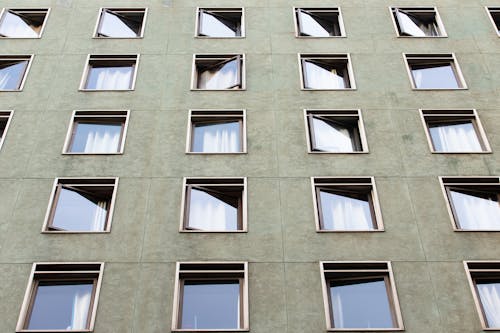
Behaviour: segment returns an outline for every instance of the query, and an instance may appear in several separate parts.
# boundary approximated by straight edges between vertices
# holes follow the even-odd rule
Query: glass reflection
[[[241,152],[240,133],[240,125],[239,121],[225,121],[219,122],[213,121],[215,122],[202,122],[194,124],[193,143],[192,152],[216,153],[230,153]]]
[[[25,72],[28,65],[28,60],[22,61],[12,61],[0,62],[0,90],[19,90],[21,85],[22,80]]]
[[[100,90],[126,90],[131,89],[134,67],[132,66],[122,66],[118,67],[97,65],[93,65],[89,68],[89,72],[86,84],[85,89]]]
[[[482,151],[482,148],[473,124],[469,121],[457,121],[457,122],[434,124],[429,124],[429,130],[434,148],[437,152],[478,152]]]
[[[449,63],[441,63],[443,64],[423,65],[412,65],[411,70],[415,84],[416,88],[423,89],[455,89],[460,88],[453,66]]]
[[[213,190],[202,190],[191,188],[190,195],[188,225],[188,229],[196,230],[215,231],[233,231],[238,230],[238,198],[233,198],[220,192]]]
[[[76,122],[75,125],[75,132],[70,149],[70,152],[79,153],[117,153],[120,149],[120,139],[122,131],[122,123],[118,122],[112,123],[113,122],[100,123],[92,122],[94,123]]]
[[[500,230],[500,208],[497,193],[479,192],[475,192],[464,190],[449,190],[458,227],[465,230]]]
[[[322,230],[373,230],[374,226],[371,215],[371,208],[367,194],[343,194],[341,195],[332,191],[320,190],[321,216]]]

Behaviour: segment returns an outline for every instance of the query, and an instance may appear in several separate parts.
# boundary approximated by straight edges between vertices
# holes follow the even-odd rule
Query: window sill
[[[43,38],[41,36],[35,37],[12,37],[0,36],[0,39],[39,39]]]
[[[330,332],[386,332],[401,331],[405,331],[404,327],[400,327],[396,328],[356,328],[342,329],[328,328],[327,331]]]
[[[304,91],[354,91],[358,89],[356,88],[347,88],[329,89],[320,89],[306,88],[302,87],[301,90]]]
[[[251,330],[248,328],[243,328],[241,329],[173,329],[170,331],[175,332],[247,332]]]
[[[243,155],[248,154],[247,151],[237,152],[226,152],[228,153],[220,152],[213,153],[205,152],[194,152],[186,151],[185,153],[188,155],[227,155]]]
[[[245,39],[246,37],[246,36],[228,37],[219,37],[201,36],[195,35],[194,38],[199,39]]]
[[[137,39],[141,39],[145,38],[143,36],[133,37],[105,37],[93,36],[92,39],[105,39],[103,40],[112,39],[127,39],[132,40]]]
[[[194,91],[226,91],[245,91],[246,89],[247,88],[230,89],[204,89],[192,88],[189,90]]]
[[[104,231],[60,231],[44,230],[40,232],[43,234],[106,234],[110,233],[110,230]]]
[[[399,35],[396,37],[406,39],[433,39],[448,38],[448,36],[447,35],[437,36],[403,36]]]
[[[468,88],[467,87],[459,88],[418,88],[412,87],[412,90],[417,91],[455,91],[468,90]]]
[[[368,151],[362,151],[344,152],[332,152],[314,151],[308,151],[308,154],[328,154],[333,155],[352,155],[367,154],[370,152]]]
[[[338,38],[347,38],[347,36],[346,35],[338,36],[302,36],[296,35],[295,37],[299,39],[321,39]]]
[[[223,234],[227,233],[231,234],[238,233],[247,233],[248,231],[247,229],[239,230],[233,230],[229,231],[223,230],[214,231],[198,230],[188,230],[182,229],[178,231],[181,233],[214,233],[218,234],[222,233]]]
[[[457,229],[455,226],[453,231],[462,233],[462,232],[466,233],[470,232],[474,233],[483,232],[492,233],[500,232],[500,229],[490,229],[492,230],[486,229],[480,229],[476,230],[468,229]],[[500,331],[500,328],[499,329]]]
[[[114,89],[106,90],[90,89],[86,89],[80,88],[79,91],[82,92],[127,92],[136,90],[134,88],[130,89]]]
[[[123,150],[122,152],[110,153],[89,153],[71,152],[62,152],[62,155],[69,155],[86,156],[104,155],[123,155]]]
[[[486,150],[488,151],[481,151],[465,152],[467,151],[461,152],[445,152],[435,151],[431,151],[432,154],[434,154],[441,155],[439,154],[448,155],[452,155],[456,154],[460,155],[471,154],[490,154],[493,152],[490,150]]]
[[[374,233],[383,232],[386,230],[382,228],[381,229],[365,230],[328,230],[316,229],[316,232],[319,233]]]

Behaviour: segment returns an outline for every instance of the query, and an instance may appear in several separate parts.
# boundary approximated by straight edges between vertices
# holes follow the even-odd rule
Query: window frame
[[[126,138],[129,122],[130,114],[130,110],[100,110],[96,111],[92,110],[74,110],[71,117],[66,136],[63,147],[62,154],[65,155],[122,155],[124,152]],[[76,131],[75,125],[78,123],[79,118],[88,118],[90,122],[100,118],[118,118],[116,119],[124,118],[122,127],[118,152],[95,153],[75,152],[69,151]]]
[[[360,233],[385,232],[380,204],[380,203],[374,177],[360,176],[361,177],[342,176],[328,177],[322,176],[320,177],[311,177],[311,185],[313,202],[314,216],[316,228],[316,232],[321,233]],[[323,224],[321,215],[321,203],[318,197],[319,190],[322,188],[341,189],[342,191],[346,191],[363,194],[366,191],[354,191],[351,187],[370,187],[370,190],[368,194],[369,198],[368,202],[370,206],[370,214],[372,219],[373,229],[359,230],[333,230],[321,228]],[[347,190],[343,189],[345,186]]]
[[[353,68],[350,53],[317,53],[313,54],[309,53],[298,53],[298,61],[300,77],[300,90],[305,91],[352,91],[357,89],[355,81]],[[305,81],[303,61],[306,60],[315,60],[317,59],[336,60],[340,62],[346,61],[346,67],[347,73],[349,77],[350,88],[322,88],[318,89],[314,88],[305,88]]]
[[[247,177],[184,177],[183,182],[180,215],[180,221],[179,232],[184,233],[244,233],[248,232],[248,212]],[[189,220],[188,218],[189,212],[189,200],[190,196],[189,191],[193,186],[210,187],[242,187],[241,196],[239,200],[238,215],[238,219],[237,223],[240,229],[234,230],[205,230],[191,229],[187,228]]]
[[[94,329],[99,298],[104,270],[104,262],[34,262],[32,267],[20,312],[15,332],[92,332]],[[87,328],[74,330],[50,330],[29,329],[25,328],[32,310],[31,308],[35,299],[37,288],[40,281],[51,281],[58,282],[72,280],[72,279],[85,280],[94,280],[94,285],[87,318]],[[44,267],[47,269],[54,268],[51,270],[45,270]]]
[[[500,16],[500,6],[485,6],[485,9],[489,18],[491,23],[492,23],[493,27],[496,32],[497,37],[500,37],[500,29],[496,27],[498,26],[497,25],[493,17],[492,12],[492,11],[497,12]],[[500,25],[500,22],[499,23]]]
[[[116,200],[119,178],[117,177],[95,177],[91,178],[87,177],[60,177],[55,179],[52,188],[49,201],[42,228],[41,233],[48,234],[92,234],[109,233],[111,232],[111,228]],[[113,187],[111,196],[109,200],[109,207],[106,218],[104,230],[100,231],[95,231],[87,230],[83,231],[73,230],[55,230],[50,228],[57,208],[57,201],[59,197],[59,189],[62,185],[106,187]]]
[[[18,89],[0,89],[0,93],[3,92],[19,92],[23,91],[25,83],[31,67],[34,58],[34,54],[18,55],[12,55],[0,54],[0,64],[2,60],[9,61],[28,61],[28,64],[27,64],[21,79],[18,85]]]
[[[28,8],[8,8],[4,7],[0,12],[0,25],[1,25],[4,15],[5,11],[17,11],[26,12],[33,11],[40,12],[45,11],[45,16],[44,20],[40,29],[40,34],[39,32],[38,37],[16,37],[0,36],[0,39],[41,39],[46,26],[51,9],[50,7]]]
[[[375,331],[403,331],[405,330],[393,272],[392,266],[390,261],[319,261],[320,266],[322,290],[327,331],[339,331],[343,332],[364,331],[370,332]],[[391,328],[335,328],[332,324],[333,322],[331,312],[334,309],[331,307],[329,287],[329,282],[333,280],[332,275],[336,274],[348,276],[352,279],[363,277],[379,277],[384,276],[384,280],[386,285],[386,290],[391,309],[391,316],[397,327]],[[334,269],[335,266],[341,269]],[[369,275],[371,271],[374,275]],[[358,276],[354,275],[358,272]],[[386,268],[381,268],[385,265]]]
[[[148,12],[148,7],[101,7],[98,12],[97,19],[92,37],[94,39],[140,39],[144,38],[144,34]],[[135,37],[111,37],[99,36],[99,29],[101,24],[101,20],[102,14],[104,10],[108,10],[114,12],[120,13],[121,12],[143,12],[144,14],[140,31],[139,35]]]
[[[191,83],[190,91],[246,91],[246,68],[245,61],[246,57],[244,53],[224,54],[220,54],[208,53],[206,54],[193,54],[192,66]],[[215,89],[208,89],[198,88],[198,79],[199,73],[198,71],[197,60],[207,61],[210,60],[219,60],[220,63],[230,61],[234,58],[238,59],[238,56],[240,61],[238,68],[239,68],[239,79],[241,87],[237,88]]]
[[[190,109],[189,111],[187,128],[186,147],[185,154],[200,155],[226,155],[245,154],[247,153],[246,126],[246,109]],[[241,132],[240,135],[241,146],[242,150],[237,152],[196,152],[192,151],[194,131],[193,129],[196,122],[192,120],[197,117],[202,118],[209,118],[213,117],[215,121],[218,117],[222,120],[229,120],[230,118],[239,119]]]
[[[390,15],[392,19],[392,22],[396,32],[397,38],[447,38],[448,36],[446,31],[442,20],[437,7],[435,6],[410,7],[389,6]],[[399,26],[399,22],[397,20],[395,16],[395,10],[400,10],[406,12],[412,13],[413,12],[434,12],[436,24],[440,34],[439,36],[414,36],[404,35],[400,34]]]
[[[304,116],[307,147],[308,154],[364,154],[369,153],[369,151],[362,113],[360,109],[304,109]],[[334,152],[314,150],[312,144],[314,131],[310,130],[312,126],[309,121],[309,116],[315,116],[313,115],[325,117],[325,118],[334,117],[352,118],[356,119],[357,127],[359,134],[359,144],[362,150],[350,152]]]
[[[195,33],[193,37],[201,39],[241,39],[246,38],[245,19],[245,7],[196,7]],[[200,16],[201,10],[213,11],[218,12],[218,11],[223,12],[241,12],[241,23],[240,21],[241,29],[241,36],[229,37],[222,37],[216,36],[218,37],[205,36],[201,35],[199,30],[201,26],[200,21]]]
[[[476,109],[419,109],[421,119],[424,129],[430,151],[434,154],[485,154],[492,153],[491,147],[488,142],[486,134],[483,127]],[[478,140],[480,143],[483,150],[481,151],[465,151],[455,152],[437,151],[434,146],[430,132],[430,128],[427,119],[432,117],[439,118],[450,118],[450,122],[462,120],[470,120],[475,130]],[[445,125],[445,120],[442,121]]]
[[[248,262],[176,262],[176,268],[175,283],[172,316],[172,324],[171,331],[176,332],[242,332],[250,330],[249,323],[248,287],[249,283],[248,272]],[[181,302],[183,297],[182,290],[186,277],[191,280],[197,280],[214,281],[223,279],[227,280],[231,279],[240,280],[240,307],[239,311],[240,315],[240,328],[226,329],[185,329],[179,328],[181,320],[182,310],[182,306]]]
[[[456,217],[455,209],[450,197],[449,194],[450,187],[455,188],[469,188],[470,186],[471,191],[480,192],[482,191],[476,187],[486,186],[486,187],[490,186],[493,188],[498,188],[497,195],[500,205],[500,177],[490,176],[472,176],[468,177],[456,176],[439,176],[438,178],[446,204],[446,206],[452,227],[454,232],[470,232],[474,233],[481,232],[500,232],[500,224],[498,229],[463,229],[459,227],[459,223]]]
[[[4,129],[0,136],[0,151],[1,151],[4,141],[9,129],[10,124],[11,124],[14,113],[14,111],[12,110],[0,110],[0,119],[7,119],[5,128]]]
[[[297,7],[293,6],[293,13],[295,32],[295,37],[298,38],[346,38],[347,36],[344,22],[343,17],[340,6],[334,7]],[[314,12],[315,11],[323,11],[327,12],[338,13],[338,20],[340,32],[340,36],[301,36],[300,31],[299,21],[297,18],[297,12],[298,10],[310,11]]]
[[[119,92],[134,91],[137,77],[138,69],[140,58],[140,54],[123,54],[119,55],[99,54],[88,54],[86,60],[81,80],[80,82],[79,91],[86,92]],[[132,62],[135,58],[135,64],[131,66],[133,69],[133,73],[130,84],[130,88],[126,89],[90,89],[85,87],[87,83],[91,67],[91,61],[115,61]]]
[[[423,91],[446,91],[467,90],[468,88],[466,81],[463,75],[459,65],[456,57],[454,53],[431,54],[403,53],[403,59],[406,67],[410,82],[412,90]],[[416,86],[412,72],[412,69],[409,60],[418,60],[423,62],[436,60],[439,63],[443,63],[443,64],[448,62],[451,66],[456,78],[458,87],[456,88],[419,88]]]

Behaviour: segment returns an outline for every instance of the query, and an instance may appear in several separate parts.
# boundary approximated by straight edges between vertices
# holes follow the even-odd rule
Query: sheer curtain
[[[87,320],[91,299],[92,288],[87,288],[91,290],[79,290],[75,295],[73,301],[73,309],[72,314],[71,325],[66,328],[68,330],[79,330],[87,328]]]
[[[323,218],[323,227],[328,230],[373,230],[373,225],[371,217],[370,208],[368,201],[361,200],[344,196],[321,191],[321,202]]]
[[[95,87],[87,87],[91,89],[102,90],[125,90],[129,89],[132,81],[133,67],[96,67],[91,69],[91,76],[96,76],[95,81]]]
[[[396,10],[396,15],[400,28],[401,32],[408,35],[417,37],[434,36],[439,36],[437,28],[433,22],[425,24],[424,22],[419,21],[415,18],[413,18],[409,15],[398,10]]]
[[[237,36],[237,31],[235,31],[229,27],[220,20],[215,17],[211,14],[203,11],[202,10],[200,20],[200,34],[205,36],[218,37],[233,37]]]
[[[496,328],[500,328],[500,284],[496,283],[485,283],[483,284],[477,284],[477,288],[481,301],[486,319],[487,319],[488,327]]]
[[[21,18],[17,15],[13,14],[8,11],[6,11],[4,15],[3,20],[0,26],[0,35],[11,37],[18,37],[37,38],[39,35],[38,31],[34,30],[37,28],[32,27]]]
[[[472,230],[500,230],[500,209],[498,201],[479,197],[454,191],[450,191],[451,197],[455,211],[459,226],[461,229]]]
[[[208,69],[200,73],[198,79],[198,88],[203,89],[229,89],[239,85],[238,65],[239,59],[229,61],[220,67],[213,68],[212,70]]]
[[[105,201],[98,201],[95,205],[94,217],[93,218],[90,229],[92,231],[103,231],[105,227],[105,225],[107,214],[107,202]]]
[[[20,83],[24,69],[28,62],[26,61],[22,61],[0,69],[0,90],[14,90],[19,89]]]
[[[221,200],[203,191],[195,189],[191,189],[191,196],[189,210],[189,228],[201,230],[215,231],[220,230],[236,230],[237,210],[233,207]]]
[[[221,153],[226,152],[239,152],[239,135],[238,128],[234,126],[229,127],[227,124],[221,124],[217,125],[204,126],[203,139],[202,138],[203,145],[202,152],[217,152]]]
[[[479,141],[475,130],[471,123],[465,123],[467,124],[447,125],[432,127],[429,129],[436,150],[446,152],[471,152],[482,151],[481,145]]]
[[[346,88],[345,85],[344,78],[337,74],[337,70],[335,69],[328,70],[309,61],[303,61],[304,71],[304,76],[305,84],[306,88],[315,89],[341,89]]]
[[[301,33],[311,36],[318,37],[329,37],[330,33],[309,14],[306,12],[298,9],[298,17]]]
[[[117,152],[119,144],[120,137],[120,133],[114,133],[107,131],[103,133],[99,131],[100,129],[88,132],[87,139],[85,144],[84,153],[104,153]]]
[[[101,18],[101,24],[99,32],[100,34],[111,37],[127,37],[132,38],[137,37],[137,33],[126,24],[121,18],[116,15],[112,13],[107,11],[103,11],[103,14]]]
[[[316,118],[312,118],[314,133],[314,148],[322,151],[335,152],[353,152],[354,150],[353,143],[351,139],[349,131],[347,128],[343,128],[339,126],[335,126],[332,124],[320,119]]]

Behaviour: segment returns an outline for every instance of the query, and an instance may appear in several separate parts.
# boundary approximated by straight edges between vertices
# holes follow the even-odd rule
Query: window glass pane
[[[88,282],[66,282],[61,284],[52,282],[39,282],[29,320],[27,329],[52,330],[56,329],[63,330],[78,330],[87,328],[87,321],[93,288],[93,281]]]
[[[474,127],[471,121],[459,121],[448,124],[444,123],[440,124],[429,124],[429,129],[433,144],[436,151],[445,152],[479,152],[483,150]]]
[[[198,88],[203,89],[230,89],[236,87],[240,85],[239,74],[239,59],[235,59],[230,61],[226,62],[219,66],[213,67],[211,69],[203,70],[199,72],[198,81]]]
[[[208,192],[192,188],[190,192],[189,215],[188,221],[189,223],[188,228],[191,229],[211,231],[229,231],[238,230],[238,199],[226,197],[223,201],[220,197],[224,195],[217,196]]]
[[[451,89],[460,88],[452,64],[448,63],[441,63],[443,64],[421,65],[412,65],[411,70],[414,80],[416,88],[425,89]]]
[[[238,280],[232,281],[184,281],[184,285],[182,299],[182,316],[181,329],[235,329],[240,328],[240,285]]]
[[[335,35],[332,31],[334,27],[334,22],[325,22],[317,17],[307,12],[302,10],[298,10],[297,13],[299,22],[300,32],[305,35],[317,37],[327,37]]]
[[[371,210],[368,195],[356,194],[352,196],[346,195],[341,195],[321,190],[320,191],[322,230],[373,230],[374,228],[371,214]]]
[[[41,28],[41,24],[39,25],[35,23],[27,18],[16,14],[10,11],[6,10],[3,16],[0,26],[0,35],[7,37],[20,37],[35,38],[39,37],[39,33]]]
[[[310,61],[307,60],[303,61],[304,70],[304,74],[305,88],[314,89],[339,89],[350,88],[346,87],[344,75],[346,75],[344,70],[338,71],[336,68],[320,66]]]
[[[0,63],[0,90],[19,90],[26,68],[28,64],[28,60],[24,61],[14,61],[6,63]]]
[[[128,37],[133,38],[138,36],[141,24],[128,19],[121,15],[119,15],[107,10],[103,10],[100,25],[99,34],[108,37]]]
[[[333,326],[336,328],[390,328],[394,327],[392,316],[391,307],[387,292],[386,285],[384,278],[364,279],[345,281],[330,281],[330,293],[333,316]]]
[[[458,225],[460,229],[469,230],[500,230],[500,208],[498,200],[498,195],[495,193],[473,193],[465,191],[461,192],[454,190],[450,190],[450,194]]]
[[[215,37],[236,37],[242,35],[239,31],[239,27],[240,25],[239,21],[224,19],[223,15],[212,14],[212,13],[205,11],[200,11],[200,34],[204,36]]]
[[[349,130],[346,128],[327,121],[316,118],[312,118],[314,137],[313,139],[314,145],[313,149],[329,152],[352,152],[356,150],[353,143]]]
[[[484,315],[487,322],[487,326],[489,327],[500,328],[500,283],[496,281],[483,281],[478,280],[476,285],[483,310]]]
[[[108,208],[108,201],[95,198],[92,194],[82,189],[80,193],[78,189],[69,189],[62,186],[59,190],[59,195],[54,216],[52,222],[51,227],[55,229],[74,231],[104,231]]]
[[[70,148],[70,152],[89,153],[115,153],[119,151],[120,147],[120,140],[122,129],[122,123],[93,123],[75,122],[75,131],[72,143]]]
[[[435,19],[435,13],[427,13],[419,15],[414,15],[400,11],[401,10],[395,10],[396,16],[400,29],[401,34],[406,35],[417,37],[434,36],[440,36],[439,31]],[[425,20],[424,19],[425,17],[429,17]]]
[[[126,90],[131,88],[134,66],[127,66],[113,67],[107,66],[91,65],[89,68],[89,72],[86,86],[85,89],[108,90]]]
[[[215,123],[202,123],[194,124],[193,147],[193,152],[218,153],[225,153],[240,152],[241,150],[240,135],[240,123],[237,121],[232,122],[228,120],[227,122]]]
[[[3,136],[7,123],[8,119],[4,118],[0,118],[0,141]]]

